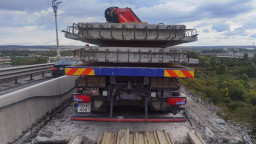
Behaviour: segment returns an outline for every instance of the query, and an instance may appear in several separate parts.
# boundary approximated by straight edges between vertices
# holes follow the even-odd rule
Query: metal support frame
[[[15,77],[15,84],[18,84],[18,77]]]
[[[116,81],[115,76],[110,76],[110,84],[116,84]]]
[[[149,118],[148,117],[148,95],[146,95],[145,98],[145,119]]]
[[[113,100],[114,102],[113,95],[111,92],[111,88],[112,89],[110,85],[108,88],[108,99],[110,102],[110,112],[109,117],[113,117],[113,107],[114,103]]]
[[[33,74],[30,74],[30,80],[33,80]]]
[[[110,117],[113,117],[113,104],[114,106],[113,99],[113,95],[110,95]]]

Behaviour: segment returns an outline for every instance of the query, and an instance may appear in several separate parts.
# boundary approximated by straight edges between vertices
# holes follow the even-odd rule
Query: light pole
[[[63,2],[60,1],[59,3],[58,0],[52,0],[52,5],[55,15],[54,14],[55,18],[55,22],[56,30],[56,35],[57,49],[57,56],[59,60],[60,56],[60,50],[59,45],[58,32],[57,19],[57,15],[58,5]]]

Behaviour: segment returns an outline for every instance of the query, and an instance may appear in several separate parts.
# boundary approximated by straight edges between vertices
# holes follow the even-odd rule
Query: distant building
[[[4,68],[11,67],[12,61],[11,63],[11,58],[7,57],[6,57],[1,58],[0,56],[0,68]]]
[[[213,55],[214,55],[218,58],[244,58],[244,54],[246,53],[242,52],[240,52],[232,53],[234,52],[230,52],[226,53],[203,53],[202,55],[208,56]],[[254,57],[254,53],[248,53],[248,58],[250,59]]]

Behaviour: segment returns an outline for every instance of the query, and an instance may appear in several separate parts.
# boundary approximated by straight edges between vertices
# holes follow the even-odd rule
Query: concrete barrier
[[[75,77],[63,76],[58,78],[47,81],[19,90],[0,96],[0,143],[3,144],[10,142],[19,137],[23,132],[28,130],[32,125],[36,123],[48,112],[61,105],[65,101],[70,98],[71,98],[71,94],[64,94],[71,90],[74,86]]]

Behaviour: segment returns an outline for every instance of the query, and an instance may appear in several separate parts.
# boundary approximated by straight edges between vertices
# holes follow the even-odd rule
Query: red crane
[[[110,7],[105,10],[105,17],[108,22],[115,23],[133,22],[141,22],[141,21],[131,9],[132,8],[122,8],[114,7]]]

